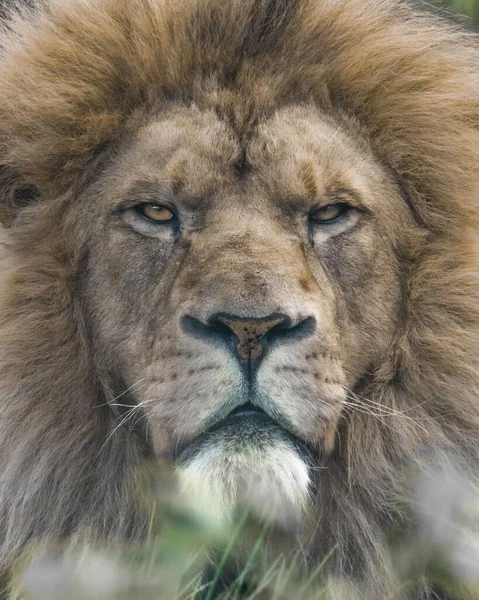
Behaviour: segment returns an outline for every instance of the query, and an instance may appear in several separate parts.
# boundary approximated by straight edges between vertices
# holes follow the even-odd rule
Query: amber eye
[[[164,206],[160,205],[146,203],[137,206],[136,209],[139,214],[146,219],[155,223],[161,224],[169,222],[174,219],[175,215],[170,209]]]
[[[344,216],[349,210],[349,205],[345,203],[335,203],[337,204],[332,204],[322,207],[316,209],[312,212],[310,217],[313,222],[321,224],[325,224],[333,222]]]

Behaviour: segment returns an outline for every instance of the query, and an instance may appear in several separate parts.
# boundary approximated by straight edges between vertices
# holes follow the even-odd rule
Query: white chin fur
[[[186,463],[177,467],[181,491],[195,504],[195,509],[214,522],[219,523],[232,520],[234,515],[246,510],[260,521],[271,521],[287,530],[298,529],[308,506],[310,478],[307,465],[291,442],[279,435],[271,437],[266,443],[245,445],[232,443],[230,439],[218,435],[202,445]]]

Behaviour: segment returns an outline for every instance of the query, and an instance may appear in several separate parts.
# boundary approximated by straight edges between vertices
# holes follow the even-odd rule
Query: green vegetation
[[[443,6],[447,8],[452,9],[456,11],[465,15],[471,19],[476,27],[479,27],[479,0],[447,0],[439,1],[435,0],[437,1],[430,3],[439,6]]]
[[[81,544],[69,549],[54,548],[40,553],[36,547],[31,549],[33,559],[19,576],[22,600],[219,600],[326,600],[333,597],[337,600],[361,600],[365,597],[349,582],[338,579],[325,581],[324,576],[338,549],[333,547],[315,568],[306,572],[303,563],[303,549],[296,543],[297,551],[290,551],[292,536],[274,522],[260,523],[254,516],[254,506],[241,507],[233,522],[220,521],[196,506],[193,499],[184,497],[175,490],[174,479],[160,472],[154,486],[150,533],[147,543],[142,548],[102,547]],[[394,572],[384,596],[385,600],[395,600],[406,589],[414,589],[424,576],[447,593],[447,597],[458,600],[473,600],[479,598],[479,493],[468,478],[456,469],[430,465],[429,471],[414,477],[405,502],[410,518],[410,525],[390,534],[387,546]]]

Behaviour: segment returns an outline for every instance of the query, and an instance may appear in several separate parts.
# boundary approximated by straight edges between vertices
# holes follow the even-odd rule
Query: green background
[[[437,6],[455,10],[462,13],[468,17],[473,21],[476,28],[479,28],[479,0],[446,0],[440,1],[436,0],[429,3],[436,6]]]

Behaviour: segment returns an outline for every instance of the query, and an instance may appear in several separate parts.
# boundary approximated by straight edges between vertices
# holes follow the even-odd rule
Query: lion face
[[[331,555],[327,573],[361,583],[361,598],[380,599],[390,595],[391,560],[383,541],[391,529],[409,522],[405,482],[431,448],[444,461],[464,463],[476,477],[479,460],[479,302],[477,236],[479,154],[477,48],[472,38],[407,4],[389,0],[335,2],[300,0],[111,0],[58,2],[47,0],[32,14],[22,11],[1,31],[0,92],[0,520],[0,582],[31,540],[144,540],[150,531],[151,509],[137,499],[145,492],[137,472],[151,456],[175,463],[180,482],[194,505],[204,499],[213,516],[230,516],[242,500],[293,529],[287,537],[311,566]],[[405,595],[432,596],[425,578],[418,591],[406,589]]]
[[[310,482],[306,466],[308,452],[328,453],[334,445],[334,433],[350,391],[392,344],[397,325],[401,285],[397,256],[403,230],[411,226],[408,208],[352,125],[338,124],[315,109],[292,107],[279,110],[257,126],[247,143],[241,142],[232,127],[211,110],[174,108],[144,128],[112,162],[87,196],[91,209],[88,225],[79,221],[79,229],[89,231],[90,264],[85,282],[98,353],[121,377],[123,385],[144,411],[157,456],[183,455],[189,482],[198,480],[220,491],[222,503],[246,470],[259,469],[261,481],[275,479],[295,505],[302,505]]]

